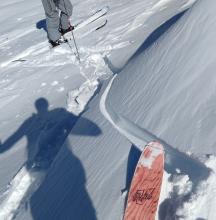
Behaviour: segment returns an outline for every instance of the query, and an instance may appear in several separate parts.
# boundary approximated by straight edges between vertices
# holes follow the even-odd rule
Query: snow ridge
[[[111,105],[109,105],[108,98],[109,92],[115,79],[117,76],[116,74],[110,81],[103,94],[100,101],[100,108],[101,112],[108,121],[122,134],[130,141],[136,145],[142,151],[144,146],[149,142],[153,140],[154,139],[147,134],[145,132],[132,122],[124,117],[118,114],[113,110]]]
[[[142,151],[146,144],[151,141],[156,140],[164,145],[166,158],[165,163],[165,174],[163,178],[163,183],[159,211],[156,218],[160,220],[162,215],[164,219],[172,219],[176,218],[189,220],[194,219],[199,219],[201,216],[204,219],[215,219],[216,216],[212,208],[216,203],[216,188],[214,183],[216,179],[216,165],[215,167],[216,158],[212,156],[203,162],[191,156],[184,154],[173,148],[153,135],[149,133],[132,122],[114,111],[109,102],[109,93],[117,75],[115,75],[110,81],[103,94],[100,101],[100,109],[105,118],[124,136]],[[172,210],[168,213],[167,209],[169,206]],[[210,208],[203,208],[209,203]],[[211,193],[211,201],[207,201]],[[166,206],[168,202],[168,206],[167,208]]]

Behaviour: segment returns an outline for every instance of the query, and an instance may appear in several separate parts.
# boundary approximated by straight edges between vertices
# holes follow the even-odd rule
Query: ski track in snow
[[[1,36],[0,41],[0,47],[1,47],[10,43],[13,41],[17,41],[16,40],[21,38],[33,32],[34,31],[36,30],[33,28],[29,28],[28,26],[28,28],[20,30],[15,30],[9,33],[10,34],[5,34]]]
[[[3,194],[6,198],[2,204],[0,206],[0,219],[5,220],[10,220],[14,219],[20,208],[21,208],[22,202],[25,202],[24,199],[26,200],[31,196],[33,192],[35,192],[40,185],[44,178],[45,174],[46,173],[40,172],[32,172],[27,169],[26,170],[26,166],[23,166],[12,180],[8,186],[8,190]]]

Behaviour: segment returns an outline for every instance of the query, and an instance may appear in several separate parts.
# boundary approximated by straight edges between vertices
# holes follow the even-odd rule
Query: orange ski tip
[[[160,149],[160,150],[164,151],[164,148],[162,144],[158,141],[153,141],[149,143],[145,146],[147,147],[147,146]]]
[[[164,161],[163,147],[159,141],[153,141],[147,144],[142,153],[139,160],[136,168],[134,174],[131,184],[130,189],[128,196],[126,209],[125,211],[124,220],[155,220],[156,213],[160,196],[162,181],[163,177]]]

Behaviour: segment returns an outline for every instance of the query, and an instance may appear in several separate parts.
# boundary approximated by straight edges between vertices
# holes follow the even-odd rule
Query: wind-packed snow
[[[216,20],[214,0],[199,1],[191,0],[141,0],[129,1],[99,0],[72,1],[74,10],[71,22],[76,24],[93,14],[100,8],[109,7],[108,13],[97,23],[108,21],[104,27],[97,31],[92,31],[97,22],[74,31],[81,59],[81,64],[76,57],[76,51],[66,44],[54,49],[50,49],[47,40],[43,8],[40,1],[8,0],[0,3],[1,18],[0,55],[0,141],[0,219],[33,220],[109,220],[122,219],[126,197],[138,159],[142,150],[149,141],[159,140],[165,148],[165,166],[161,196],[156,219],[161,220],[181,219],[194,220],[216,220],[214,209],[216,205],[216,182],[215,134],[215,76],[214,71],[216,63],[215,58]]]

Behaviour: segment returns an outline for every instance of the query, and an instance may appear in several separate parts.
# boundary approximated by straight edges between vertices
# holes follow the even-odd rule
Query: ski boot
[[[59,31],[60,32],[62,36],[69,32],[74,30],[74,26],[70,25],[67,29],[64,29],[60,28]]]
[[[59,45],[63,43],[67,43],[68,42],[67,39],[63,39],[61,38],[55,41],[49,40],[49,42],[52,46],[53,47],[59,46]]]

